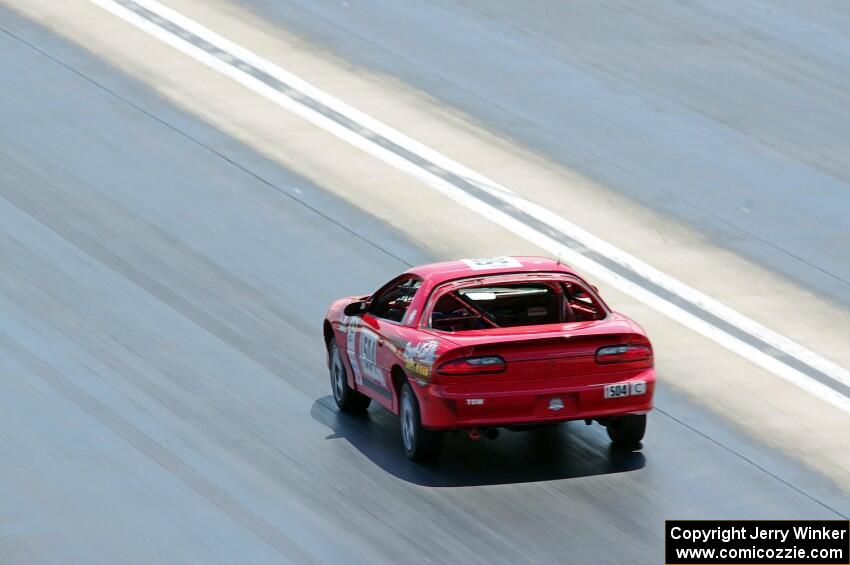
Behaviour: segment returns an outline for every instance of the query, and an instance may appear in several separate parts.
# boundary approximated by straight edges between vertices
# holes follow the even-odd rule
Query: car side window
[[[420,279],[412,278],[408,278],[380,291],[372,300],[370,306],[369,311],[373,316],[395,322],[401,322],[422,282]]]

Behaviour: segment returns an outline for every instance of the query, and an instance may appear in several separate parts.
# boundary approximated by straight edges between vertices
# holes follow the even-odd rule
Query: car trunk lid
[[[633,322],[617,314],[611,314],[605,320],[562,324],[554,324],[517,328],[495,328],[440,335],[459,346],[437,361],[439,376],[439,365],[448,360],[468,357],[499,356],[506,362],[506,369],[502,373],[447,378],[451,379],[508,380],[574,376],[578,378],[607,374],[630,369],[644,368],[652,365],[652,359],[635,362],[598,364],[595,356],[601,348],[626,344],[650,345]]]

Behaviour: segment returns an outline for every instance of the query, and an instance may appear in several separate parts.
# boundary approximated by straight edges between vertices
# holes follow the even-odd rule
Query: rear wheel
[[[639,444],[645,435],[647,417],[645,415],[631,415],[625,416],[615,419],[608,423],[607,428],[608,435],[614,445],[620,447],[630,447]]]
[[[400,408],[399,413],[402,438],[405,453],[409,459],[419,462],[428,462],[435,461],[441,453],[443,445],[443,432],[428,430],[422,426],[418,402],[413,391],[408,383],[402,385],[400,396]]]
[[[329,347],[330,365],[330,377],[334,399],[340,411],[351,413],[364,412],[369,406],[372,400],[367,396],[351,388],[348,384],[347,374],[344,363],[338,349],[337,344],[332,341]]]

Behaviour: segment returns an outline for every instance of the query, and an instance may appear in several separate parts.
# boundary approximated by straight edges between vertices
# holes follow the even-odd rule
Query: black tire
[[[399,411],[402,442],[406,456],[411,460],[424,463],[435,461],[441,453],[443,445],[443,433],[426,429],[422,426],[418,401],[409,383],[404,383],[400,392],[400,406]]]
[[[607,428],[607,433],[613,444],[618,447],[633,447],[639,445],[645,434],[647,418],[645,414],[643,415],[629,415],[618,418],[608,423]]]
[[[371,403],[371,399],[367,396],[353,389],[348,385],[347,372],[336,343],[331,342],[329,346],[329,354],[330,362],[329,366],[332,392],[335,401],[340,411],[348,413],[361,413],[366,411]]]

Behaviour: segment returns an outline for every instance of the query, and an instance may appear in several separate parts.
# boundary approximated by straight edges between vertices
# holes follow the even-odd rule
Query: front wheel
[[[340,411],[350,413],[366,412],[372,400],[367,396],[351,388],[348,384],[347,373],[336,343],[332,342],[329,347],[330,365],[330,376],[333,394],[334,399]]]
[[[620,447],[630,447],[638,445],[645,435],[647,417],[644,413],[643,415],[630,415],[617,418],[607,424],[607,432],[609,437],[614,445]]]
[[[410,385],[406,382],[402,387],[400,395],[400,424],[404,449],[407,457],[413,461],[422,462],[431,462],[436,460],[442,451],[443,443],[443,433],[426,429],[422,426],[418,402]]]

